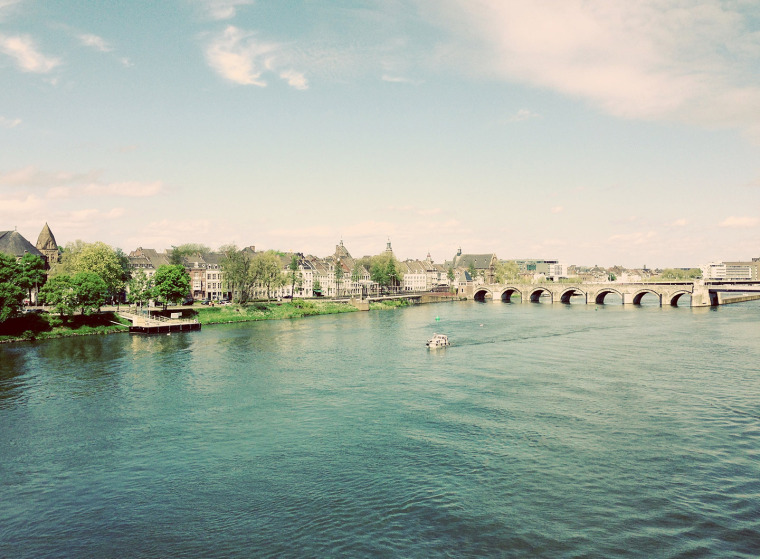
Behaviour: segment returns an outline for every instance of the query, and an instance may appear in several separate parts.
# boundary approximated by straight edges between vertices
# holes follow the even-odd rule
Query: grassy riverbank
[[[95,335],[107,334],[127,331],[129,323],[111,311],[92,315],[79,315],[63,319],[57,315],[45,313],[33,313],[10,319],[0,324],[0,342],[29,341],[39,339],[46,339],[70,336]]]
[[[0,343],[85,335],[107,334],[126,331],[130,323],[113,312],[106,312],[88,316],[76,316],[62,319],[57,315],[42,313],[29,314],[8,320],[0,325]],[[292,319],[310,316],[351,312],[358,311],[353,305],[325,300],[318,301],[297,299],[291,302],[258,302],[245,305],[231,305],[210,307],[200,306],[182,310],[182,317],[198,320],[202,325],[208,325],[266,320]],[[393,300],[370,304],[370,310],[384,310],[407,306],[409,302]],[[177,310],[170,309],[166,311],[156,310],[151,314],[167,316]]]
[[[224,323],[242,322],[266,320],[289,319],[328,314],[334,314],[358,311],[354,306],[344,303],[337,303],[330,301],[319,301],[298,300],[291,302],[263,302],[244,305],[230,305],[215,307],[202,307],[185,310],[182,318],[193,318],[205,325]]]

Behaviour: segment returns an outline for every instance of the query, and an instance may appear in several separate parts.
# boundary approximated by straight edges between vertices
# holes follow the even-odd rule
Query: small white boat
[[[427,348],[435,348],[449,346],[450,344],[447,335],[435,333],[432,338],[430,338],[426,343]]]

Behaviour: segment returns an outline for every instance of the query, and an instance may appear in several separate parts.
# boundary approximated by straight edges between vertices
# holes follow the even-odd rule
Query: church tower
[[[46,222],[37,240],[36,247],[44,256],[49,267],[58,262],[59,256],[58,246],[54,237],[47,223]]]

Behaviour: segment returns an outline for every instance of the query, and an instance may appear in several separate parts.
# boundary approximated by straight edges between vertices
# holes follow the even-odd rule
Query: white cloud
[[[521,122],[535,118],[538,118],[540,115],[531,111],[528,109],[520,109],[513,115],[509,118],[509,122]]]
[[[215,20],[225,20],[235,17],[238,6],[252,5],[254,0],[200,0],[201,4],[208,15]]]
[[[10,119],[0,115],[0,127],[9,129],[14,128],[20,124],[21,124],[22,120],[17,118],[15,119]]]
[[[291,54],[287,52],[282,45],[259,40],[256,33],[247,32],[233,26],[228,26],[222,33],[215,36],[206,47],[206,58],[210,66],[224,78],[237,84],[267,87],[267,81],[261,77],[265,73],[274,73],[295,89],[303,90],[308,89],[308,81],[303,73],[291,68],[281,69],[284,65],[288,65]]]
[[[264,80],[260,79],[263,72],[271,64],[270,59],[280,46],[257,41],[255,34],[245,32],[233,26],[228,26],[221,35],[216,36],[207,47],[206,56],[209,63],[223,78],[242,85],[253,85],[264,87],[268,84]]]
[[[682,227],[687,225],[688,221],[684,218],[680,218],[673,222],[671,225],[677,227]]]
[[[719,223],[719,227],[730,228],[751,228],[757,226],[760,222],[760,218],[743,216],[744,217],[736,216],[730,216],[725,219]]]
[[[101,52],[109,52],[113,50],[103,38],[96,35],[90,34],[83,34],[78,37],[82,44],[85,46],[91,47]]]
[[[472,70],[586,99],[610,114],[624,118],[672,120],[708,126],[742,127],[749,132],[760,129],[760,74],[756,71],[760,49],[760,34],[752,27],[757,5],[753,2],[723,2],[719,0],[667,0],[643,2],[610,2],[606,0],[549,0],[530,2],[519,0],[422,0],[442,25],[458,34],[458,40],[450,49],[451,58]]]
[[[287,70],[280,73],[280,77],[286,81],[290,86],[300,90],[304,90],[308,89],[308,82],[303,73],[292,70]]]
[[[551,213],[556,214],[560,213],[564,211],[564,207],[562,206],[555,206],[550,209]]]
[[[45,56],[39,52],[32,38],[26,35],[20,36],[8,36],[0,34],[0,51],[13,59],[22,71],[36,73],[47,73],[60,64],[60,59]]]

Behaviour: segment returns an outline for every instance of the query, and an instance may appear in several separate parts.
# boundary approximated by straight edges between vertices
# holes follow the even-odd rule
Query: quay
[[[194,319],[184,319],[177,317],[168,318],[156,315],[151,316],[146,312],[129,312],[123,311],[118,314],[133,323],[129,327],[130,334],[168,334],[174,332],[201,331],[201,323]]]

